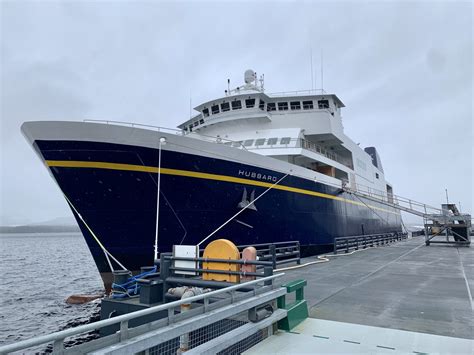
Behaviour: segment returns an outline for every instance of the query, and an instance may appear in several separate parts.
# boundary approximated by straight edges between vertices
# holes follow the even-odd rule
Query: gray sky
[[[243,83],[243,71],[250,68],[265,76],[267,92],[311,89],[310,52],[312,47],[317,84],[320,88],[319,51],[324,50],[324,90],[337,94],[347,106],[342,114],[346,134],[362,146],[377,146],[387,178],[393,185],[397,194],[435,205],[445,202],[445,187],[453,203],[461,202],[463,210],[471,212],[473,196],[473,131],[472,127],[473,77],[473,5],[469,2],[316,2],[229,2],[87,1],[0,1],[1,18],[1,128],[0,224],[25,223],[71,215],[61,195],[48,174],[20,133],[19,126],[25,120],[81,120],[85,118],[122,120],[174,127],[189,117],[189,99],[194,104],[222,95],[229,77],[233,86]]]

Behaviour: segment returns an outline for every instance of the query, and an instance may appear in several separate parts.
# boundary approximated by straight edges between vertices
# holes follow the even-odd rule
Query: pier
[[[470,339],[474,339],[473,319],[474,269],[474,248],[444,246],[425,246],[424,237],[417,237],[385,247],[369,249],[348,256],[344,255],[331,258],[330,262],[313,265],[303,268],[284,271],[283,282],[301,278],[307,279],[308,284],[305,290],[305,298],[310,309],[310,316],[320,319],[382,327]],[[302,265],[309,260],[303,258]]]
[[[304,277],[308,284],[305,290],[305,298],[308,303],[310,318],[289,332],[280,332],[257,345],[246,353],[250,354],[267,353],[287,353],[291,351],[299,353],[335,353],[339,352],[404,353],[472,354],[474,350],[474,309],[472,296],[474,292],[474,249],[449,245],[438,245],[426,246],[424,238],[420,236],[385,247],[369,249],[349,255],[339,254],[328,262],[297,269],[284,270],[283,282]],[[313,258],[302,259],[302,264],[315,260]]]

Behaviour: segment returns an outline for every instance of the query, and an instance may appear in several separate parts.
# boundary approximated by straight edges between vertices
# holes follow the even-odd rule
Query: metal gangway
[[[365,203],[362,199],[375,202],[401,211],[422,217],[424,221],[425,239],[427,247],[432,243],[447,244],[453,244],[461,246],[470,246],[471,229],[472,223],[470,214],[464,214],[460,212],[455,204],[442,204],[440,209],[414,200],[362,186],[356,184],[356,187],[343,186],[343,191],[355,196],[362,202]],[[443,237],[442,241],[439,237]]]

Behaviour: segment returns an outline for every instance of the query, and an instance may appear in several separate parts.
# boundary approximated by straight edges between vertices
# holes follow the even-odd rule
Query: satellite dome
[[[249,69],[245,71],[244,78],[245,83],[248,84],[252,83],[255,79],[255,72],[251,69]]]

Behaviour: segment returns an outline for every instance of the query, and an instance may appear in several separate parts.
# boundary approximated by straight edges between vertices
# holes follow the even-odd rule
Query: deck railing
[[[203,302],[201,311],[205,314],[212,311],[215,307],[210,307],[210,301],[217,296],[221,296],[225,294],[229,294],[230,298],[226,298],[227,304],[241,301],[242,297],[237,297],[236,292],[242,289],[253,287],[254,291],[249,295],[257,296],[258,284],[272,284],[266,288],[263,285],[262,290],[274,289],[273,281],[285,274],[278,274],[234,285],[199,295],[167,303],[122,315],[92,323],[37,337],[7,345],[0,347],[0,354],[5,354],[17,351],[23,351],[29,348],[49,343],[53,343],[53,353],[62,353],[65,351],[64,346],[64,342],[66,338],[90,332],[114,325],[120,325],[120,331],[108,337],[109,341],[101,341],[102,338],[91,342],[91,347],[88,343],[83,344],[91,348],[94,342],[98,342],[101,346],[115,344],[123,341],[139,334],[138,328],[129,328],[129,322],[140,317],[156,315],[160,312],[166,311],[167,315],[162,322],[164,325],[169,324],[173,324],[180,318],[175,313],[175,309],[183,305],[198,302]],[[189,311],[189,315],[196,313]]]
[[[249,150],[271,149],[280,148],[278,149],[291,148],[302,148],[318,154],[323,156],[329,159],[337,162],[352,169],[353,169],[353,165],[349,162],[344,159],[338,154],[329,150],[323,146],[305,139],[299,138],[290,138],[288,143],[282,144],[281,143],[268,145],[268,141],[261,145],[255,145],[253,144],[245,147]],[[282,140],[278,137],[278,141]]]
[[[184,136],[191,133],[184,132],[184,130],[176,129],[165,127],[146,124],[142,124],[130,122],[123,121],[107,120],[85,119],[84,122],[98,123],[103,124],[109,125],[110,124],[129,127],[134,128],[142,128],[155,130],[159,132],[169,133],[177,135]],[[202,140],[214,143],[223,143],[228,142],[235,146],[246,150],[246,147],[239,141],[235,141],[215,136],[201,134],[196,132],[192,132],[192,134],[199,136]]]
[[[345,237],[338,237],[334,239],[334,254],[336,254],[342,250],[347,253],[351,250],[359,250],[360,248],[364,249],[368,247],[380,246],[402,240],[407,239],[407,233],[392,232],[390,233],[386,233],[366,235],[353,236]]]

